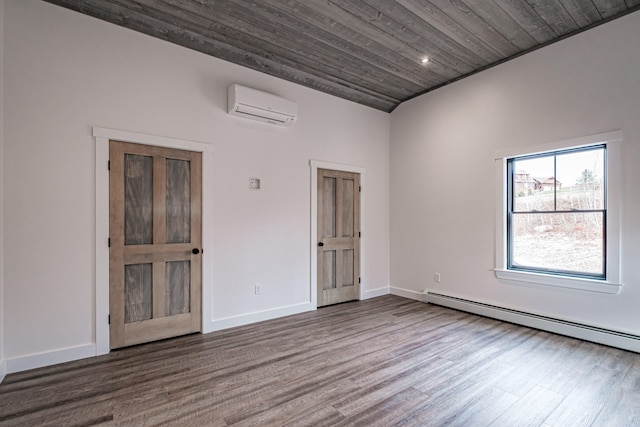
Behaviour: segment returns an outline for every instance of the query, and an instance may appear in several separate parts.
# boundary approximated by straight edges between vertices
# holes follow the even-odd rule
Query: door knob
[[[322,242],[318,242],[318,246],[320,247],[324,246],[324,243]]]
[[[193,250],[192,248],[192,253],[196,255],[200,253],[200,250],[198,248],[194,248]]]

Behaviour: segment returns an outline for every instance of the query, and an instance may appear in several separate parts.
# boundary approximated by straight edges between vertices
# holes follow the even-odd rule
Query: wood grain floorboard
[[[331,306],[314,311],[203,335],[198,334],[117,350],[107,355],[8,375],[0,386],[0,426],[323,426],[579,426],[640,426],[640,355],[394,296],[384,297]]]
[[[553,392],[539,386],[535,386],[526,393],[526,394],[503,413],[498,419],[491,423],[491,425],[517,427],[540,426],[562,401],[564,396]]]

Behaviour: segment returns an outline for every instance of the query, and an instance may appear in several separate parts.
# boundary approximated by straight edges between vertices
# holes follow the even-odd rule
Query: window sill
[[[524,283],[559,287],[609,294],[618,294],[623,284],[583,278],[555,276],[546,274],[500,269],[495,269],[497,278],[513,282],[524,282]]]

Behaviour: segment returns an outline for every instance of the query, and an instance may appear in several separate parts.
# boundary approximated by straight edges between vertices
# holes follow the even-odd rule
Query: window
[[[583,148],[564,150],[507,159],[507,240],[508,269],[539,272],[602,279],[606,277],[606,178],[605,167],[606,145],[598,145]]]
[[[496,157],[498,203],[496,213],[496,276],[504,282],[525,282],[529,284],[550,285],[606,293],[617,293],[620,289],[620,228],[622,149],[622,132],[613,132],[529,148],[499,152]]]

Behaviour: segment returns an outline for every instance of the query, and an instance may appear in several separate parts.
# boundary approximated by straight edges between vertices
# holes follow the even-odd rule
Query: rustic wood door
[[[201,170],[202,164],[201,153],[158,147],[110,141],[110,345],[112,349],[200,331],[201,325]]]
[[[360,292],[360,174],[322,169],[318,169],[318,246],[317,250],[318,292],[317,307],[358,299]]]

